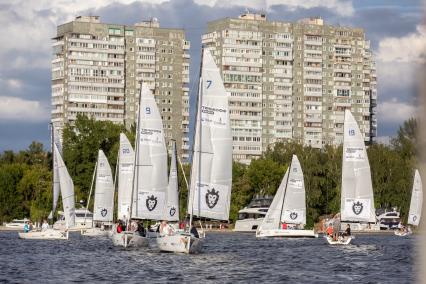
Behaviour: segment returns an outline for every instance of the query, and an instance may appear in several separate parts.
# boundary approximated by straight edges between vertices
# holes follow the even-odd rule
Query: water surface
[[[78,233],[72,233],[68,241],[57,241],[19,240],[17,232],[0,232],[0,283],[65,283],[74,282],[97,283],[164,283],[168,282],[179,283],[278,283],[414,283],[415,236],[403,238],[392,235],[358,235],[352,245],[339,247],[327,245],[323,238],[313,239],[256,239],[254,234],[226,233],[208,233],[202,254],[194,255],[159,253],[155,247],[145,249],[127,250],[113,246],[109,239],[83,237]]]

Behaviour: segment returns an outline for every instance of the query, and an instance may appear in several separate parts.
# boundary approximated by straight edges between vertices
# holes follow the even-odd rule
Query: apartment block
[[[305,19],[295,22],[268,21],[265,15],[246,13],[237,18],[226,18],[208,23],[207,31],[202,37],[203,48],[208,48],[214,56],[217,64],[221,70],[225,86],[231,96],[230,103],[231,120],[233,135],[233,159],[246,163],[259,156],[276,142],[287,140],[293,140],[315,148],[321,148],[326,145],[340,145],[343,140],[343,129],[344,109],[350,109],[357,121],[367,143],[371,142],[376,135],[376,105],[377,93],[375,63],[372,57],[369,43],[363,29],[328,25],[320,18]]]
[[[106,120],[122,124],[129,128],[135,123],[141,81],[147,83],[153,91],[162,116],[166,138],[170,146],[170,139],[176,139],[179,153],[185,160],[188,156],[189,144],[188,136],[189,132],[189,44],[182,29],[160,28],[159,22],[155,19],[135,24],[131,26],[125,25],[101,23],[98,16],[80,16],[73,21],[57,27],[57,34],[53,41],[52,78],[52,123],[61,130],[65,123],[72,123],[78,114],[84,114],[99,120]]]

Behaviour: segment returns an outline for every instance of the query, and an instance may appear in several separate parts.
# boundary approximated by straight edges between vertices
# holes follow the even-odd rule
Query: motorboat
[[[93,227],[92,223],[93,215],[88,209],[84,208],[80,208],[75,210],[75,226],[71,228],[70,227],[70,231],[80,231],[83,229],[88,229]],[[60,211],[58,212],[59,216],[58,221],[54,222],[53,229],[61,230],[65,230],[66,224],[63,212]]]
[[[379,226],[380,230],[389,230],[398,229],[401,222],[400,214],[401,213],[396,210],[396,208],[394,208],[390,211],[386,210],[379,210],[379,208],[376,212],[377,223]]]
[[[7,228],[13,230],[23,230],[24,228],[25,222],[29,222],[29,219],[25,218],[23,219],[14,219],[10,222],[2,224]]]
[[[254,199],[245,207],[238,212],[238,219],[235,224],[233,231],[240,232],[256,232],[257,229],[261,224],[272,202],[273,198],[272,196],[264,196],[256,195]]]

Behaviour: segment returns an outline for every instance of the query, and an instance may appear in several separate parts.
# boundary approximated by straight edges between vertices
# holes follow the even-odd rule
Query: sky
[[[363,28],[371,44],[377,64],[378,92],[378,140],[385,140],[395,135],[400,124],[405,120],[415,115],[417,108],[416,88],[420,77],[418,68],[426,59],[426,31],[422,1],[417,0],[263,0],[121,0],[10,0],[0,2],[0,112],[0,151],[25,149],[34,140],[41,142],[48,148],[49,142],[50,101],[51,97],[50,84],[51,39],[56,35],[56,26],[71,21],[78,15],[99,15],[102,22],[130,25],[156,16],[163,28],[185,28],[186,37],[191,43],[190,85],[197,83],[200,58],[201,36],[206,30],[207,22],[227,17],[237,17],[247,9],[251,12],[264,12],[269,20],[286,21],[296,21],[301,18],[320,16],[328,24]]]

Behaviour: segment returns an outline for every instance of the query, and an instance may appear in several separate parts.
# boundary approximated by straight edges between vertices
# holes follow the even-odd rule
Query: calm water
[[[258,240],[251,234],[223,233],[208,233],[203,254],[195,255],[183,255],[157,252],[155,248],[134,250],[129,250],[113,247],[108,239],[83,238],[77,233],[71,233],[69,241],[43,241],[19,240],[16,232],[0,232],[0,283],[37,283],[82,282],[99,283],[103,282],[132,283],[194,282],[199,283],[272,283],[276,282],[301,283],[414,283],[413,275],[415,254],[415,237],[402,238],[391,235],[357,236],[352,245],[344,247],[333,247],[326,245],[325,239],[268,239]]]

